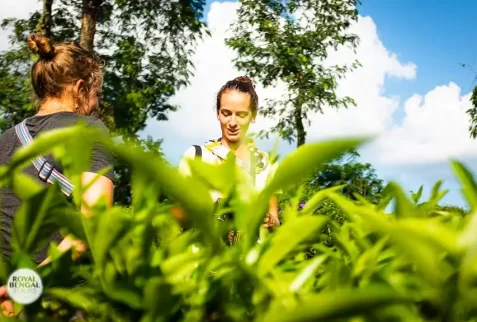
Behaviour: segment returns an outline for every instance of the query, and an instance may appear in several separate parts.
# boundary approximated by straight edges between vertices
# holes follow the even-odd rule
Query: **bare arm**
[[[263,226],[266,228],[271,228],[274,226],[279,226],[280,224],[278,214],[278,199],[275,195],[270,199],[269,206],[269,211],[265,219],[265,223]]]
[[[88,209],[97,202],[101,198],[106,197],[108,207],[111,207],[113,198],[113,183],[108,177],[101,176],[83,193],[81,210],[82,214],[88,217],[92,215]],[[85,244],[82,241],[76,240],[71,236],[66,236],[58,246],[58,250],[64,252],[68,250],[72,247],[76,250],[78,254],[82,254],[87,248]],[[89,184],[98,175],[90,172],[86,172],[82,174],[82,185],[85,186]],[[47,257],[43,262],[39,264],[39,267],[43,266],[51,262],[51,258]]]

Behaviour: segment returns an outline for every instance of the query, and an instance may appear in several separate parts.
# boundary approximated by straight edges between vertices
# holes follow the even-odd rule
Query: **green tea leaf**
[[[54,297],[60,300],[65,301],[70,304],[77,308],[82,309],[88,312],[98,312],[102,309],[98,304],[96,292],[88,288],[84,288],[80,287],[75,289],[57,288],[51,288],[44,290],[45,293]]]
[[[461,185],[461,190],[467,202],[471,208],[473,210],[477,209],[477,184],[474,179],[472,175],[466,167],[461,163],[457,161],[452,161],[451,164],[454,172]]]
[[[305,179],[310,175],[320,169],[324,163],[331,160],[339,155],[368,141],[368,138],[348,138],[350,139],[332,140],[326,142],[310,143],[301,146],[286,156],[280,163],[274,175],[266,189],[268,194],[282,190],[286,190]]]
[[[325,262],[328,257],[328,255],[322,255],[312,259],[308,265],[297,275],[296,276],[293,281],[290,285],[289,290],[292,292],[298,292],[303,285],[307,282],[313,278],[316,273],[317,268]]]
[[[339,185],[327,189],[321,190],[319,191],[310,198],[305,205],[302,210],[302,214],[310,214],[314,212],[318,206],[326,197],[328,193],[338,191],[347,185]]]
[[[415,300],[411,297],[400,294],[387,287],[375,286],[369,286],[362,289],[345,289],[332,292],[323,292],[319,294],[311,294],[301,297],[298,301],[296,307],[292,309],[288,309],[279,304],[282,299],[278,299],[270,308],[262,321],[284,322],[289,321],[299,322],[326,321],[342,318],[347,318],[375,311],[386,306],[401,303],[411,303]]]
[[[321,229],[328,220],[328,218],[321,216],[302,216],[290,222],[286,223],[282,226],[280,228],[273,237],[270,247],[262,256],[259,261],[257,270],[259,275],[265,275],[276,265],[285,258],[285,256],[295,249],[296,246],[308,238],[314,233]]]
[[[401,187],[397,184],[391,181],[388,185],[389,192],[393,195],[396,200],[395,207],[395,213],[398,218],[412,217],[416,215],[415,207],[412,203],[407,197]]]
[[[67,202],[64,196],[53,186],[50,185],[31,198],[22,202],[14,218],[12,228],[12,246],[14,250],[19,251],[21,250],[29,253],[38,251],[45,246],[47,241],[58,228],[57,224],[51,214],[56,209],[61,209],[61,207],[66,207]]]
[[[134,228],[132,219],[128,215],[124,214],[121,208],[114,207],[100,215],[96,223],[97,227],[94,237],[91,250],[98,268],[103,267],[110,248],[114,247],[119,240],[125,236],[126,232]]]
[[[214,165],[204,162],[200,159],[195,159],[189,160],[189,164],[192,175],[206,185],[209,189],[221,192],[227,196],[236,182],[236,174],[237,168],[235,162],[235,156],[231,153],[222,165]]]
[[[29,199],[40,192],[43,188],[41,184],[36,180],[18,170],[11,171],[7,170],[4,174],[8,174],[8,178],[3,178],[2,186],[8,187],[20,200],[24,200]],[[2,170],[6,170],[6,168],[2,168]]]
[[[422,196],[423,186],[421,185],[417,193],[412,193],[412,198],[415,204],[418,204],[421,197]]]

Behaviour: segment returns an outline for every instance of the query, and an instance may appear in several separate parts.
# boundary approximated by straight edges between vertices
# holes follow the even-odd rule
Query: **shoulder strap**
[[[35,167],[38,171],[38,177],[43,181],[48,183],[53,184],[57,183],[64,194],[70,199],[75,186],[70,182],[70,180],[58,171],[43,157],[40,156],[35,159],[32,162]],[[15,131],[22,145],[25,146],[31,143],[33,140],[26,125],[26,121],[25,120],[15,126]]]
[[[198,145],[194,145],[195,151],[195,158],[197,159],[202,158],[202,150],[200,146]]]

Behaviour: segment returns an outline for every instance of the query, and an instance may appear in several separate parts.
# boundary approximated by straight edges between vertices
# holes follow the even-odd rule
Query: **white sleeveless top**
[[[271,164],[268,154],[258,150],[253,142],[249,144],[249,148],[256,157],[255,183],[253,185],[256,191],[260,191],[265,188],[271,178],[277,167],[278,163]],[[229,153],[233,153],[229,149],[222,145],[219,140],[212,140],[207,143],[200,146],[202,154],[201,160],[212,165],[219,165],[223,163]],[[191,172],[187,161],[196,158],[196,148],[192,146],[185,151],[177,169],[183,176],[190,176]],[[249,174],[249,166],[241,160],[237,158],[236,160],[237,166],[241,170],[239,173],[247,174],[243,176],[251,184],[252,175]],[[222,197],[220,192],[216,191],[212,191],[210,192],[213,202]],[[277,193],[281,193],[279,190]]]

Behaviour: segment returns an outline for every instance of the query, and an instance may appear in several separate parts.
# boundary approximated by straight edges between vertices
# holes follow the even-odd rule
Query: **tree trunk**
[[[41,18],[39,23],[37,27],[37,30],[42,33],[47,37],[50,38],[52,35],[51,28],[52,30],[52,10],[53,0],[44,0],[43,3],[43,10]]]
[[[302,106],[299,102],[295,107],[294,115],[294,119],[297,137],[297,148],[305,144],[306,137],[306,133],[304,128],[302,114]]]
[[[84,48],[92,52],[94,48],[94,37],[96,32],[96,28],[97,20],[99,16],[99,12],[101,4],[103,0],[83,0],[83,7],[82,22],[80,36],[80,45]]]

